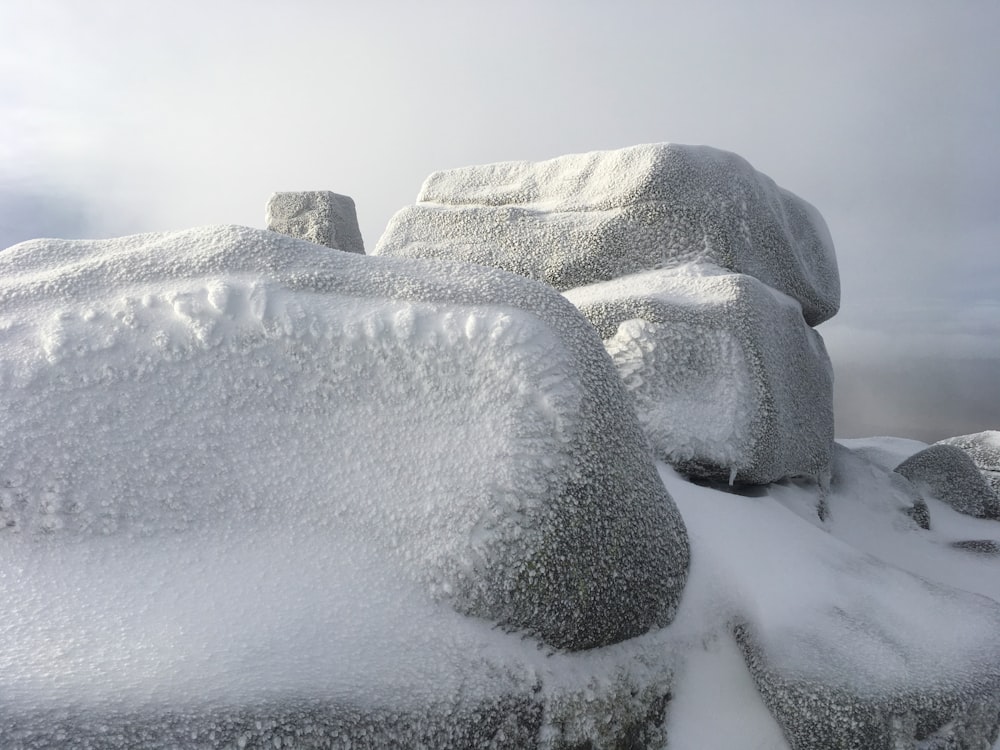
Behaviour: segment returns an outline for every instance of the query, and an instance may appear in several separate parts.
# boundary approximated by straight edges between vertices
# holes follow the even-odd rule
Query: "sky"
[[[819,328],[834,362],[837,436],[895,435],[927,440],[1000,427],[1000,46],[1000,4],[993,0],[737,0],[600,2],[557,0],[478,2],[365,2],[186,0],[40,0],[0,4],[0,248],[34,236],[103,237],[221,223],[264,226],[264,206],[272,191],[328,189],[354,197],[366,246],[372,250],[392,213],[413,202],[424,178],[434,170],[506,160],[532,160],[651,142],[705,144],[735,152],[822,211],[834,238],[843,286],[841,313]]]

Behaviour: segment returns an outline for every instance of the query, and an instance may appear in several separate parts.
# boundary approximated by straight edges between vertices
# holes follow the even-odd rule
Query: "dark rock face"
[[[821,337],[803,321],[799,304],[748,275],[675,270],[652,271],[571,290],[565,293],[597,329],[635,402],[638,417],[658,456],[693,478],[763,485],[796,474],[821,479],[829,475],[833,447],[832,368]]]
[[[987,484],[974,462],[960,447],[948,444],[936,444],[917,453],[896,467],[895,471],[909,479],[919,489],[926,490],[958,511],[979,518],[1000,520],[1000,500]]]
[[[997,541],[986,539],[981,540],[964,540],[953,542],[951,546],[955,548],[969,551],[978,554],[988,556],[996,556],[1000,555],[1000,545]]]
[[[929,509],[927,504],[922,498],[918,498],[914,502],[911,508],[906,509],[906,513],[914,522],[918,527],[924,530],[930,530],[931,526],[931,521]]]
[[[514,162],[470,167],[434,173],[426,181],[414,206],[402,210],[391,220],[374,253],[381,255],[459,259],[512,271],[565,290],[647,270],[692,263],[712,265],[754,277],[799,301],[806,321],[813,326],[833,316],[839,307],[839,277],[832,241],[821,215],[810,205],[777,185],[735,154],[707,147],[672,144],[652,144],[611,151],[565,156],[540,163]]]
[[[267,205],[266,219],[267,229],[331,248],[364,255],[365,251],[353,199],[348,196],[328,191],[307,191],[303,192],[280,192],[272,195]]]

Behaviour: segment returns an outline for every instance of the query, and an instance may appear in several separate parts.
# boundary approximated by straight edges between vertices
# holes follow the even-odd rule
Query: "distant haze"
[[[354,196],[369,251],[394,211],[413,201],[424,176],[437,169],[511,159],[533,159],[648,142],[702,143],[737,152],[781,184],[819,207],[836,242],[843,284],[842,314],[820,328],[835,363],[839,435],[892,434],[928,440],[1000,425],[1000,95],[1000,4],[992,0],[805,3],[792,0],[613,3],[560,0],[545,3],[389,2],[352,3],[220,1],[50,0],[0,5],[0,247],[34,236],[109,236],[214,223],[263,224],[263,205],[274,190],[328,189]]]

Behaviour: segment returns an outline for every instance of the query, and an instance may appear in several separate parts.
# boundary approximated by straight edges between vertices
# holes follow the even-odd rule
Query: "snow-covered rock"
[[[996,740],[1000,717],[1000,603],[979,594],[996,592],[995,560],[964,559],[972,555],[938,543],[934,533],[919,529],[898,511],[908,500],[893,489],[887,472],[872,463],[861,466],[841,449],[837,468],[852,475],[835,477],[826,495],[831,505],[825,521],[814,512],[822,488],[789,482],[769,487],[762,495],[747,497],[688,484],[666,465],[660,473],[684,516],[693,547],[690,583],[673,628],[702,630],[707,650],[712,639],[736,638],[760,695],[780,726],[790,750],[987,748]],[[778,743],[744,744],[737,733],[733,744],[706,747],[783,747]],[[909,573],[910,561],[928,565],[932,578]],[[933,578],[944,575],[964,587],[987,587],[977,594]],[[682,666],[676,690],[682,697],[690,679]],[[693,609],[707,620],[699,626],[688,621]],[[967,524],[993,526],[990,522],[966,518]],[[703,716],[713,716],[711,698]]]
[[[332,253],[273,232],[235,226],[98,241],[32,241],[0,254],[0,384],[4,450],[0,503],[11,550],[31,551],[41,545],[116,549],[128,560],[133,545],[181,537],[255,546],[282,529],[293,541],[286,554],[306,565],[302,550],[346,529],[406,578],[462,612],[535,634],[558,648],[582,649],[620,641],[670,621],[684,583],[688,550],[682,521],[656,476],[626,394],[592,326],[564,299],[546,286],[511,274],[472,266]],[[27,617],[32,603],[5,596],[5,606]]]
[[[305,191],[301,192],[278,192],[271,195],[266,208],[267,229],[339,250],[361,254],[365,253],[354,201],[348,196],[328,191]]]
[[[564,293],[596,327],[634,400],[639,419],[658,456],[690,476],[751,484],[764,484],[799,473],[823,479],[828,473],[833,443],[832,370],[821,336],[804,323],[798,302],[747,275],[723,273],[705,265],[647,272],[574,289]]]
[[[832,507],[833,498],[846,495],[853,502],[863,502],[869,505],[877,505],[882,512],[888,511],[898,514],[892,525],[893,530],[911,525],[926,530],[931,526],[930,513],[927,502],[913,484],[906,478],[880,462],[882,455],[865,447],[847,448],[842,443],[851,441],[837,441],[834,445],[831,479],[829,492],[823,494],[823,517],[843,512],[843,507]],[[890,538],[887,527],[877,529],[884,541]],[[872,527],[872,521],[868,520],[858,525]],[[904,517],[910,523],[900,524]],[[838,519],[829,519],[835,525]],[[868,497],[870,492],[875,497]]]
[[[813,326],[833,316],[839,307],[839,276],[832,241],[822,216],[812,206],[779,186],[735,154],[704,146],[656,144],[566,156],[542,162],[508,162],[436,172],[426,179],[415,204],[394,215],[374,252],[381,255],[460,259],[505,269],[540,280],[563,290],[643,271],[693,262],[707,263],[754,277],[800,301],[806,320]]]
[[[888,606],[874,613],[859,608],[852,612],[834,608],[819,628],[829,631],[820,637],[813,629],[790,626],[771,635],[767,646],[751,628],[738,625],[734,632],[761,695],[782,728],[791,750],[896,750],[900,748],[991,748],[1000,727],[1000,664],[994,651],[989,654],[992,664],[967,652],[959,669],[935,660],[935,667],[941,670],[926,684],[913,676],[927,652],[924,645],[916,649],[896,632],[885,629],[885,622],[898,626],[898,613]],[[984,599],[978,602],[931,590],[929,604],[952,613],[955,618],[975,617],[977,629],[988,623],[1000,625],[996,602]],[[851,679],[831,673],[848,665],[858,669]],[[815,649],[815,657],[788,656],[788,651],[801,651]],[[831,669],[815,663],[824,659],[838,666]],[[886,679],[879,672],[887,666],[892,674]],[[856,653],[867,653],[869,661],[857,658]],[[834,628],[844,636],[839,643]]]
[[[1000,498],[1000,431],[988,430],[982,432],[949,438],[938,443],[957,446],[966,452],[980,471],[989,486]]]
[[[909,479],[917,488],[931,493],[960,512],[979,518],[1000,519],[1000,498],[989,486],[970,456],[957,445],[937,443],[915,454],[897,466],[895,471]]]

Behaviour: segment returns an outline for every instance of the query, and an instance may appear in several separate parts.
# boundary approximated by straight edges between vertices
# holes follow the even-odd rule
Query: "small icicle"
[[[737,474],[737,469],[735,465],[731,467],[729,477],[729,485],[731,488],[734,484]]]

